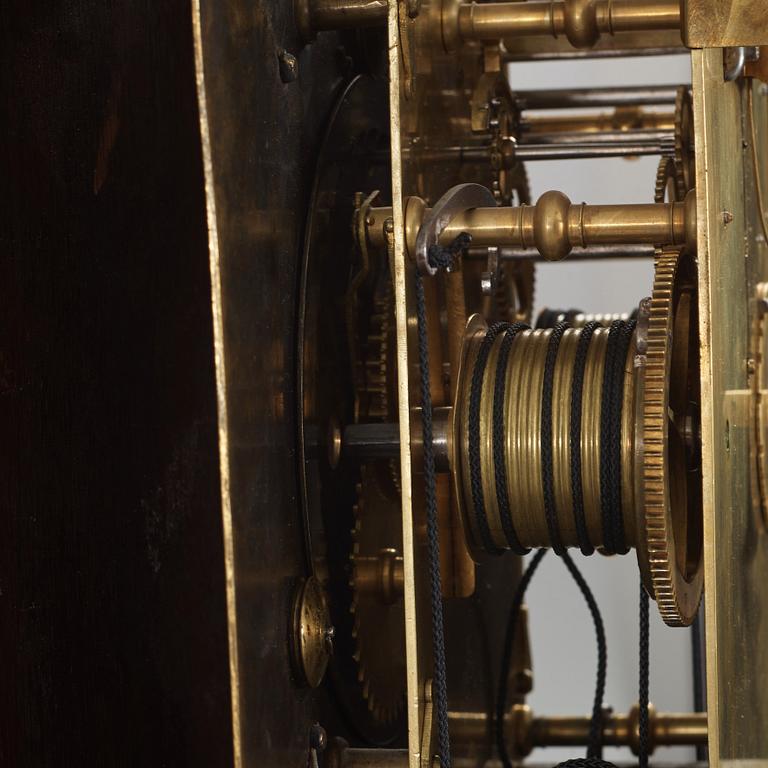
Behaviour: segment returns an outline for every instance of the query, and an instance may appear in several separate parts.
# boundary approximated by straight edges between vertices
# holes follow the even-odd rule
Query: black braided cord
[[[602,755],[602,731],[603,709],[602,704],[605,692],[607,661],[607,648],[604,624],[600,611],[593,594],[582,574],[566,551],[561,557],[563,561],[580,590],[585,600],[593,620],[595,631],[598,656],[595,691],[588,744],[587,757],[600,759]]]
[[[493,540],[486,515],[484,495],[482,485],[482,473],[480,453],[480,412],[483,380],[490,351],[497,336],[509,328],[509,323],[498,322],[489,327],[483,340],[480,345],[474,365],[470,387],[470,396],[468,414],[468,459],[470,474],[470,484],[475,518],[485,551],[495,554],[501,554],[504,550],[497,547]]]
[[[553,377],[559,345],[568,324],[563,322],[556,325],[549,339],[542,392],[542,477],[546,514],[552,548],[561,558],[582,593],[593,620],[598,654],[595,692],[586,758],[568,759],[555,768],[615,768],[615,764],[602,759],[603,702],[606,680],[607,650],[604,626],[594,595],[561,541],[554,500],[551,450]],[[601,408],[601,508],[605,549],[610,552],[625,553],[621,497],[621,431],[625,361],[635,326],[634,322],[615,321],[610,327],[605,362]],[[483,343],[490,337],[483,355],[482,343],[473,375],[473,389],[477,390],[477,425],[470,419],[470,446],[476,430],[477,462],[479,466],[479,421],[480,391],[491,344],[500,333],[504,333],[494,392],[494,467],[499,505],[506,534],[513,548],[519,539],[510,537],[505,520],[509,515],[509,526],[514,533],[508,502],[506,471],[503,460],[503,410],[506,364],[515,336],[522,329],[499,323],[490,329]],[[589,538],[584,515],[581,475],[581,415],[586,360],[590,342],[598,323],[590,323],[582,329],[575,356],[571,390],[571,418],[569,434],[572,461],[571,472],[575,520],[580,550],[585,554],[592,554],[594,548]],[[529,562],[512,599],[503,645],[495,717],[495,735],[500,760],[504,768],[513,768],[504,737],[504,717],[507,707],[509,674],[518,619],[527,588],[547,549],[539,549]],[[648,730],[649,634],[648,597],[641,584],[639,670],[639,768],[648,768],[649,734]],[[482,504],[482,491],[478,469],[477,477]]]
[[[636,325],[636,321],[630,320],[625,322],[621,321],[618,328],[619,341],[617,345],[618,349],[615,360],[614,381],[611,409],[612,417],[612,434],[614,462],[613,469],[615,475],[612,486],[615,494],[612,521],[614,528],[614,539],[617,554],[626,554],[629,550],[625,540],[623,519],[622,500],[622,468],[621,453],[622,437],[621,433],[624,393],[624,386],[626,381],[625,370],[628,351]]]
[[[638,754],[639,768],[648,768],[649,748],[649,688],[650,654],[649,598],[648,594],[641,583],[640,588],[639,634],[639,747]]]
[[[495,717],[495,734],[499,758],[505,768],[513,768],[507,748],[504,736],[504,717],[507,707],[508,685],[514,640],[519,615],[526,591],[534,574],[547,550],[542,548],[538,550],[530,561],[516,589],[511,605],[505,633],[501,659]],[[597,762],[583,763],[594,768],[605,768],[612,765],[601,760],[602,718],[602,706],[605,688],[607,661],[607,650],[604,626],[600,612],[591,590],[575,564],[566,552],[562,559],[584,597],[592,616],[595,628],[598,650],[598,657],[596,683],[587,759]]]
[[[571,460],[571,479],[573,514],[580,551],[586,556],[593,554],[594,548],[589,537],[584,508],[582,477],[581,439],[584,377],[590,343],[595,331],[601,325],[596,322],[589,322],[581,330],[575,356],[572,376],[569,444]]]
[[[425,296],[422,277],[416,272],[416,294],[422,410],[423,450],[433,634],[434,695],[437,715],[438,754],[442,768],[451,767],[444,624],[437,511],[436,486]],[[488,551],[496,551],[485,516],[479,456],[479,413],[485,367],[492,344],[500,332],[504,334],[494,389],[493,420],[494,464],[500,513],[506,538],[514,551],[525,552],[517,537],[509,510],[503,447],[503,404],[505,395],[506,363],[515,337],[526,325],[499,323],[490,327],[479,349],[471,383],[469,416],[470,472],[474,506],[481,535]],[[545,366],[542,419],[543,479],[547,521],[554,550],[560,555],[587,602],[595,627],[598,651],[597,677],[587,757],[572,759],[559,764],[557,768],[614,768],[613,764],[601,759],[602,707],[605,686],[607,654],[603,622],[594,595],[560,541],[552,484],[551,417],[554,366],[560,341],[568,325],[559,322],[550,338]],[[624,362],[635,323],[615,322],[611,328],[605,366],[601,426],[601,444],[611,447],[605,452],[611,456],[605,483],[601,472],[601,496],[605,544],[612,551],[626,551],[621,520],[620,475],[620,441]],[[517,621],[527,588],[547,549],[539,549],[531,559],[513,597],[504,640],[495,720],[497,745],[503,768],[512,768],[504,737],[504,718],[510,667]],[[639,767],[648,767],[648,713],[649,635],[648,596],[641,584],[639,685],[640,731]],[[594,326],[580,339],[572,388],[571,449],[580,435],[580,417],[583,388],[583,367]],[[470,236],[462,232],[447,249],[433,245],[428,254],[432,266],[449,269],[456,255],[469,245]],[[593,551],[584,522],[580,479],[574,484],[574,506],[580,549]],[[576,426],[572,414],[579,411]]]
[[[562,557],[567,552],[561,540],[554,490],[552,430],[552,403],[555,367],[560,343],[565,332],[570,326],[565,322],[560,322],[552,330],[548,342],[543,379],[541,409],[541,475],[545,515],[551,546],[554,552]]]
[[[499,353],[494,390],[493,413],[493,448],[494,468],[497,502],[502,525],[509,547],[515,554],[524,555],[531,551],[520,543],[513,521],[509,504],[507,477],[507,470],[504,447],[505,441],[504,408],[506,397],[506,382],[507,364],[513,343],[518,333],[530,329],[525,323],[515,323],[506,328]]]
[[[424,473],[431,603],[433,667],[433,695],[436,711],[439,759],[442,768],[450,768],[451,763],[448,709],[445,637],[440,566],[440,555],[433,434],[425,297],[423,280],[417,271],[415,280],[420,374]]]
[[[611,324],[605,353],[601,397],[600,432],[600,499],[603,536],[603,548],[607,554],[616,554],[616,546],[612,518],[615,508],[616,490],[613,486],[617,472],[615,464],[621,457],[615,455],[613,440],[613,415],[611,411],[613,400],[612,394],[614,381],[615,361],[617,354],[618,327],[621,321],[616,321]]]
[[[453,241],[446,246],[442,246],[437,243],[431,245],[428,250],[428,260],[431,266],[438,269],[445,269],[450,270],[453,266],[456,259],[471,243],[472,237],[468,232],[461,232]]]
[[[603,375],[601,405],[600,438],[600,493],[603,536],[603,546],[607,554],[626,554],[628,550],[624,538],[621,492],[621,431],[624,379],[624,366],[629,345],[636,322],[616,320],[611,324],[607,343]]]
[[[507,749],[504,731],[504,717],[507,709],[508,685],[514,640],[519,615],[526,591],[535,572],[548,549],[538,549],[529,562],[518,584],[512,600],[507,622],[502,650],[496,706],[495,721],[495,735],[499,758],[505,768],[512,768],[512,763]]]

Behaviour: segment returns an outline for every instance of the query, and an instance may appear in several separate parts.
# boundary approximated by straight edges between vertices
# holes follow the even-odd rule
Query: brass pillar
[[[557,746],[586,746],[589,742],[591,719],[585,716],[565,717],[561,716],[535,717],[527,705],[515,704],[505,717],[504,727],[506,739],[515,757],[526,757],[534,748]],[[649,746],[651,753],[659,746],[694,746],[707,744],[707,713],[657,713],[653,705],[649,705]],[[627,746],[637,755],[639,744],[639,709],[636,704],[627,714],[604,713],[601,743],[606,746]],[[481,712],[454,712],[449,713],[452,738],[457,747],[471,743],[482,743],[487,737],[489,723],[486,714]]]
[[[551,191],[543,194],[534,206],[476,208],[457,214],[444,229],[440,238],[441,242],[449,243],[464,231],[472,235],[472,247],[490,246],[537,249],[544,259],[553,261],[565,258],[573,248],[597,245],[647,244],[656,245],[684,245],[693,252],[696,247],[696,220],[695,197],[691,191],[684,202],[664,204],[600,205],[574,204],[561,192]],[[414,257],[417,232],[428,212],[420,198],[409,198],[406,208],[406,242],[409,254]],[[368,232],[372,245],[380,247],[384,246],[383,223],[392,216],[390,208],[371,208]]]
[[[503,39],[517,36],[550,35],[556,38],[563,36],[576,48],[591,48],[603,34],[614,35],[620,32],[632,32],[680,29],[681,21],[680,4],[678,0],[564,0],[549,2],[534,2],[464,3],[457,5],[449,0],[443,0],[443,25],[444,42],[449,50],[458,41]]]
[[[387,0],[294,0],[294,14],[301,36],[307,41],[311,40],[317,32],[331,30],[364,27],[382,24],[386,21],[387,9]]]

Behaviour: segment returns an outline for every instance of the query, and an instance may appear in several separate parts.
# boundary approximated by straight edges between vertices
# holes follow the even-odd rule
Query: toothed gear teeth
[[[389,606],[381,603],[367,591],[362,591],[363,575],[361,571],[362,564],[379,555],[382,547],[391,546],[402,539],[398,526],[400,506],[388,498],[379,485],[376,472],[365,464],[361,469],[361,481],[356,487],[357,501],[353,508],[355,522],[352,531],[352,550],[350,584],[352,591],[350,611],[354,617],[352,635],[354,642],[353,658],[357,663],[357,678],[369,710],[374,719],[382,723],[390,723],[397,719],[404,707],[406,690],[405,669],[398,670],[397,665],[403,663],[405,652],[404,643],[403,608],[401,600]]]
[[[681,571],[677,559],[673,518],[674,514],[689,514],[691,510],[673,509],[672,488],[673,481],[669,451],[671,365],[674,342],[688,344],[689,339],[673,339],[675,316],[675,293],[681,260],[689,257],[667,250],[657,250],[654,283],[648,322],[643,405],[643,486],[644,540],[649,578],[659,611],[666,624],[674,627],[692,623],[701,598],[703,583],[700,554],[697,568],[687,581]]]
[[[678,201],[678,183],[676,171],[676,164],[674,158],[670,156],[662,156],[658,165],[655,183],[654,200],[657,203],[673,202]]]
[[[689,190],[694,187],[694,180],[693,111],[690,90],[685,86],[680,86],[677,91],[675,107],[674,152],[675,179],[677,199],[681,202]]]

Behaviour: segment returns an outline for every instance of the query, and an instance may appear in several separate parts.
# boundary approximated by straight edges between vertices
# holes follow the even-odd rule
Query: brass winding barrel
[[[575,329],[566,322],[534,330],[520,324],[498,323],[489,327],[478,315],[470,319],[465,335],[453,415],[451,468],[468,546],[476,559],[508,551],[523,555],[532,548],[549,547],[559,553],[576,546],[587,556],[597,549],[607,554],[624,554],[635,548],[645,586],[656,599],[663,618],[669,624],[689,624],[694,618],[702,592],[702,531],[698,347],[695,261],[689,252],[658,249],[652,297],[641,302],[636,320],[592,321]]]

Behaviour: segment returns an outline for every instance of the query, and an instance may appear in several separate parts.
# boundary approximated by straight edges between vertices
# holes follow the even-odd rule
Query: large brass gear
[[[350,609],[354,617],[353,636],[359,681],[372,716],[379,722],[390,723],[398,717],[404,705],[406,680],[404,612],[402,602],[402,559],[400,555],[402,540],[399,506],[381,485],[373,468],[363,464],[354,509],[355,525],[352,532],[353,548],[351,559],[352,570],[350,581],[353,597]]]
[[[399,468],[396,460],[383,460],[362,465],[353,509],[354,523],[352,542],[350,586],[352,590],[353,640],[358,679],[371,716],[380,723],[390,724],[397,719],[403,707],[405,691],[403,608],[393,580],[398,567],[398,553],[402,542],[399,497]],[[356,418],[359,422],[386,422],[395,419],[396,393],[394,389],[394,299],[388,271],[384,271],[378,279],[372,299],[372,306],[360,356],[361,373],[358,379]]]
[[[639,538],[638,558],[646,587],[655,598],[664,622],[672,626],[689,625],[695,617],[703,590],[700,433],[699,418],[700,391],[695,263],[690,254],[664,250],[657,256],[653,291],[647,314],[644,390],[639,402],[642,422],[642,503],[638,505]]]
[[[695,161],[693,111],[692,101],[689,89],[685,86],[680,86],[677,91],[675,107],[675,119],[674,138],[675,150],[674,154],[675,170],[675,180],[678,200],[683,200],[687,192],[695,186]]]

